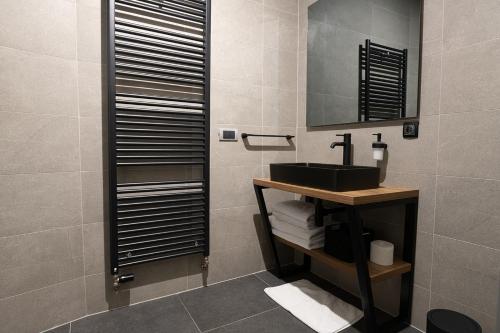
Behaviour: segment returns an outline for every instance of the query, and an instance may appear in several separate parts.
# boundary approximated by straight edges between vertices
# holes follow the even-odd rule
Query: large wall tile
[[[436,173],[437,155],[437,149],[436,145],[438,132],[438,116],[425,116],[420,117],[419,138],[414,140],[406,140],[402,139],[401,126],[379,128],[383,135],[384,142],[388,143],[388,156],[387,171],[404,172],[410,172],[432,174]],[[364,152],[369,151],[371,155],[371,150],[369,145],[365,145]]]
[[[482,112],[478,113],[468,113],[448,115],[442,115],[440,119],[439,139],[439,159],[438,174],[448,176],[458,176],[480,178],[495,179],[500,180],[500,154],[496,153],[500,144],[500,133],[498,129],[500,126],[500,112]]]
[[[423,30],[423,34],[422,38],[424,42],[434,41],[437,40],[442,41],[443,10],[443,4],[444,0],[424,0]]]
[[[212,24],[211,57],[212,61],[211,66],[211,78],[217,80],[243,80],[249,84],[261,84],[262,80],[262,36],[263,26],[262,5],[254,1],[242,0],[219,0],[213,2],[212,9]]]
[[[2,2],[2,10],[0,13],[0,20],[3,24],[0,28],[0,45],[64,58],[74,59],[76,55],[76,7],[74,1],[60,0],[31,0],[21,1],[9,0]]]
[[[79,112],[80,116],[87,116],[99,118],[103,118],[102,89],[104,77],[103,78],[101,64],[89,62],[78,62],[78,90]]]
[[[210,190],[211,198],[211,209],[255,205],[256,201],[253,186],[253,178],[262,176],[262,166],[260,165],[229,167],[211,168],[211,186]]]
[[[241,81],[247,84],[260,85],[262,82],[263,69],[262,68],[263,62],[262,49],[260,45],[253,45],[243,42],[238,42],[238,44],[233,44],[222,42],[218,45],[215,41],[212,42],[211,67],[211,80]]]
[[[93,6],[88,6],[79,1],[77,4],[77,36],[78,40],[77,53],[78,60],[99,63],[102,61],[101,38],[101,16],[102,16],[100,8]]]
[[[81,224],[81,210],[80,177],[78,172],[70,173],[38,174],[25,174],[0,176],[0,200],[2,204],[0,210],[0,237],[33,232],[59,227],[71,226]]]
[[[435,208],[436,186],[436,178],[434,175],[420,174],[398,173],[388,172],[383,185],[404,186],[419,189],[418,229],[418,231],[421,232],[432,233],[434,229],[434,216]]]
[[[223,46],[217,43],[224,43],[233,44],[230,48],[234,48],[243,41],[252,45],[260,44],[262,42],[263,22],[263,5],[257,1],[249,0],[215,0],[212,4],[212,39],[213,47]]]
[[[0,111],[58,115],[77,116],[77,67],[75,61],[31,53],[4,47],[0,47]]]
[[[264,49],[263,64],[264,71],[263,76],[263,86],[269,87],[297,91],[297,67],[298,57],[296,52],[290,52],[276,49],[266,48]]]
[[[241,137],[241,133],[245,133],[260,134],[262,131],[261,127],[253,126],[243,126],[225,125],[218,127],[213,127],[211,130],[211,152],[210,150],[211,159],[210,163],[211,167],[220,167],[235,166],[254,165],[261,164],[262,160],[262,138],[258,137],[249,137],[244,140]],[[219,141],[219,128],[237,128],[239,132],[238,141]]]
[[[296,52],[298,47],[298,30],[297,21],[298,19],[297,14],[292,14],[281,11],[265,6],[264,9],[264,46],[267,48],[277,48],[285,51]]]
[[[26,333],[39,332],[62,324],[78,318],[85,315],[85,300],[84,284],[83,277],[37,290],[0,300],[0,322],[2,322],[2,332],[13,332]]]
[[[467,306],[492,316],[496,315],[497,298],[499,290],[500,258],[500,251],[435,235],[434,247],[434,258],[432,274],[432,291],[461,304],[467,304]]]
[[[429,309],[430,296],[430,292],[428,289],[422,288],[416,285],[415,284],[413,291],[412,317],[412,325],[423,331],[426,329],[427,313]]]
[[[68,260],[75,258],[82,257],[83,253],[81,240],[82,236],[82,228],[79,226],[66,228],[56,229],[40,232],[0,238],[0,264],[3,269],[13,268],[48,262]]]
[[[149,300],[181,292],[187,289],[188,261],[191,257],[197,257],[201,263],[201,258],[199,256],[181,257],[151,264],[133,266],[130,270],[124,269],[124,274],[129,271],[134,272],[137,279],[120,287],[119,291],[114,291],[111,276],[105,276],[106,273],[95,274],[85,277],[87,294],[87,313],[94,313]]]
[[[213,124],[226,124],[252,126],[262,126],[262,90],[261,86],[248,84],[244,81],[221,81],[213,79],[211,85],[211,116]]]
[[[433,247],[433,235],[428,233],[418,232],[417,235],[417,239],[415,261],[415,272],[414,283],[419,286],[428,289],[430,288],[431,280],[431,274]]]
[[[296,127],[297,109],[297,90],[287,90],[267,87],[263,87],[263,125],[266,126],[291,127]]]
[[[2,154],[2,160],[0,164],[0,173],[4,174],[21,173],[54,172],[75,171],[79,170],[78,137],[78,122],[77,118],[47,116],[32,114],[10,113],[0,112],[0,150]]]
[[[211,228],[210,232],[211,242],[211,251],[223,251],[246,244],[258,244],[257,232],[254,220],[254,215],[259,213],[257,206],[244,206],[242,207],[238,207],[212,210],[210,218],[211,222]]]
[[[260,247],[253,244],[242,244],[240,246],[223,251],[212,252],[210,255],[210,262],[207,274],[200,272],[200,258],[193,256],[190,261],[189,266],[189,278],[188,285],[190,289],[198,287],[203,285],[205,281],[210,284],[230,279],[260,271],[264,269],[263,253]]]
[[[84,224],[102,222],[104,221],[104,208],[108,201],[107,198],[103,198],[103,174],[100,172],[81,172],[82,186],[82,210],[83,222]]]
[[[422,60],[421,77],[420,106],[420,115],[430,115],[439,114],[439,110],[441,94],[441,73],[442,63],[441,65],[442,56],[439,52],[438,54],[423,56]]]
[[[441,295],[437,292],[431,294],[430,309],[448,309],[456,311],[464,314],[470,317],[478,322],[481,326],[483,333],[496,333],[499,331],[495,329],[495,324],[496,320],[494,316],[491,316],[484,313],[476,310],[464,304],[461,304],[454,301]]]
[[[296,15],[298,12],[298,2],[302,0],[262,0],[264,1],[264,5],[278,10]]]
[[[104,236],[104,224],[100,223],[84,224],[83,227],[83,235],[84,253],[85,275],[90,275],[105,272],[105,254],[106,252],[104,248],[105,244]],[[107,240],[106,244],[108,244]]]
[[[436,228],[435,231],[438,234],[494,248],[500,250],[500,208],[499,204],[500,192],[500,181],[486,180],[465,178],[445,177],[439,176],[437,190]]]
[[[80,257],[66,259],[33,264],[7,269],[0,270],[0,298],[12,296],[49,286],[54,284],[79,278],[83,275],[83,258]]]
[[[500,20],[500,5],[497,1],[487,0],[480,1],[460,0],[445,0],[443,34],[444,32],[444,45],[446,49],[454,49],[464,47],[484,41],[500,38],[500,31],[497,24]]]
[[[499,110],[500,98],[500,94],[492,93],[498,89],[498,78],[500,74],[500,63],[497,61],[500,56],[500,38],[492,41],[487,42],[451,52],[444,52],[443,57],[442,100],[440,112],[445,113],[473,112],[489,110]]]
[[[103,168],[103,138],[102,119],[99,117],[80,117],[80,143],[81,165],[81,171],[101,171]]]

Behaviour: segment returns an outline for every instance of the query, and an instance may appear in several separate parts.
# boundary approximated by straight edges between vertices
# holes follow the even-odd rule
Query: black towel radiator
[[[108,11],[108,169],[110,256],[111,272],[114,277],[115,287],[134,278],[133,273],[124,274],[121,269],[133,265],[198,253],[203,255],[202,268],[208,266],[209,244],[209,172],[210,40],[210,0],[110,0]],[[181,179],[170,176],[147,178],[159,171],[164,173],[172,168],[189,168],[188,176]],[[140,181],[130,181],[121,174],[143,172]]]
[[[358,121],[380,120],[406,118],[407,73],[407,49],[401,50],[371,42],[368,38],[365,42],[365,47],[359,44],[359,60]]]

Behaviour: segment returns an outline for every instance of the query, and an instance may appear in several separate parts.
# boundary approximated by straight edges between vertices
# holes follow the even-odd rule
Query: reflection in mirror
[[[308,10],[307,79],[307,126],[319,126],[418,117],[418,96],[421,35],[421,0],[312,0]]]

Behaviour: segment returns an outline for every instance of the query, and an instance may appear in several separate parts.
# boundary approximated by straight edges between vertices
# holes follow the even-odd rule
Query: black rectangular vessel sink
[[[348,166],[331,164],[309,163],[279,163],[275,164],[270,164],[270,170],[271,180],[274,181],[333,191],[348,191],[355,190],[370,189],[379,187],[380,170],[378,167],[358,166]]]

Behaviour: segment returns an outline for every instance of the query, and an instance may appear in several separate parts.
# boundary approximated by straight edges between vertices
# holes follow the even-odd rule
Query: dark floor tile
[[[399,332],[402,333],[420,333],[422,332],[412,327],[408,327]]]
[[[69,333],[70,331],[70,324],[65,324],[67,325],[60,326],[51,330],[44,332],[47,333]]]
[[[315,331],[311,329],[281,307],[276,309],[268,311],[258,315],[244,319],[229,325],[210,331],[210,333],[275,333],[281,332],[286,333],[314,333]]]
[[[214,285],[206,288],[202,288],[184,293],[179,295],[189,312],[199,327],[202,331],[222,326],[233,322],[271,309],[278,305],[263,292],[267,285],[263,282],[254,276],[245,277]]]
[[[98,333],[102,332],[111,333],[153,333],[157,332],[168,333],[193,333],[198,332],[197,328],[177,296],[170,297],[118,309],[100,314],[87,317],[72,323],[71,329],[71,333]]]
[[[279,278],[275,275],[269,271],[265,271],[254,274],[258,278],[263,281],[268,285],[273,287],[281,285],[287,283],[287,282],[282,279]]]

